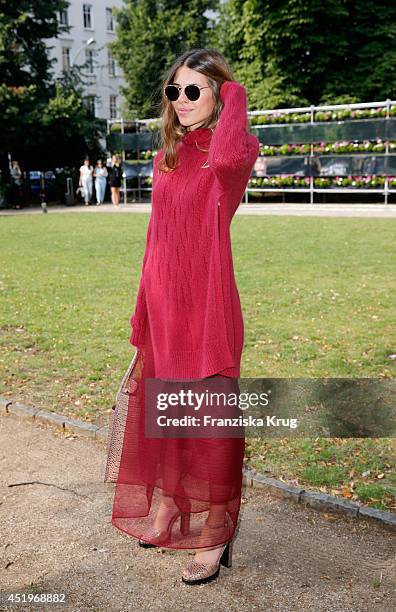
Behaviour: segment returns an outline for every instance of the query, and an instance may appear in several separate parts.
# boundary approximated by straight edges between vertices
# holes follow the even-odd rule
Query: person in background
[[[112,202],[114,206],[119,206],[120,196],[120,190],[123,172],[119,156],[114,154],[112,157],[112,165],[109,172]]]
[[[90,203],[92,198],[93,184],[93,168],[90,164],[89,158],[88,157],[84,159],[84,164],[80,168],[80,173],[79,186],[82,187],[84,196],[85,204],[87,207]]]
[[[17,160],[12,160],[11,164],[10,173],[13,187],[13,191],[16,204],[16,208],[20,208],[22,203],[23,195],[23,174]]]
[[[107,168],[103,164],[102,160],[98,159],[94,170],[95,186],[96,197],[97,201],[97,206],[104,203],[105,194],[106,190],[108,173]]]

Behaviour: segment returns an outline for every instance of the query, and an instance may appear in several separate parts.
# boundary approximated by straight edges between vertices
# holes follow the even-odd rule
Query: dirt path
[[[190,612],[194,610],[238,611],[242,608],[247,611],[390,612],[396,609],[396,536],[376,523],[359,521],[341,515],[333,518],[295,503],[274,499],[259,490],[244,488],[239,532],[234,545],[233,568],[221,568],[219,580],[207,585],[191,586],[181,583],[180,571],[192,553],[165,549],[141,549],[134,538],[120,532],[111,525],[111,510],[114,485],[102,483],[105,455],[105,447],[84,438],[68,439],[44,426],[20,421],[11,415],[0,417],[0,482],[1,590],[24,592],[33,585],[38,592],[66,592],[66,603],[61,609],[75,612],[91,610],[107,612],[160,610]],[[0,604],[0,610],[54,610],[56,606],[7,606]],[[8,485],[36,480],[47,484]]]

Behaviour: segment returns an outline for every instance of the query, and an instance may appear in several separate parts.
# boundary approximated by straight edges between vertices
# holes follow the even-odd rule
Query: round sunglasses
[[[184,91],[186,96],[190,101],[194,101],[198,100],[201,94],[200,93],[202,89],[209,88],[209,86],[204,87],[200,87],[194,84],[190,84],[184,87]],[[171,101],[175,101],[180,97],[180,92],[183,88],[181,86],[173,85],[169,85],[164,88],[164,92],[167,98]]]

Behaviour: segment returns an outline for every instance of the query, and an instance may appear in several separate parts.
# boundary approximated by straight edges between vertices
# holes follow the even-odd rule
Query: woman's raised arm
[[[223,103],[223,107],[211,139],[208,158],[209,165],[220,181],[226,187],[231,184],[236,174],[244,174],[250,167],[252,170],[260,149],[260,144],[257,137],[247,132],[247,96],[245,87],[236,81],[224,81],[220,89],[220,97]]]

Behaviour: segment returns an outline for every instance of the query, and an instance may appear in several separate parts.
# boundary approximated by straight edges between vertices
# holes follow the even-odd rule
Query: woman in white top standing
[[[102,160],[98,159],[96,164],[95,171],[94,169],[95,187],[97,206],[104,203],[105,194],[106,190],[108,173],[107,168],[103,164]]]
[[[93,184],[93,168],[90,164],[89,158],[85,158],[84,163],[80,168],[80,175],[79,186],[82,187],[85,201],[85,205],[89,205],[92,198]]]

